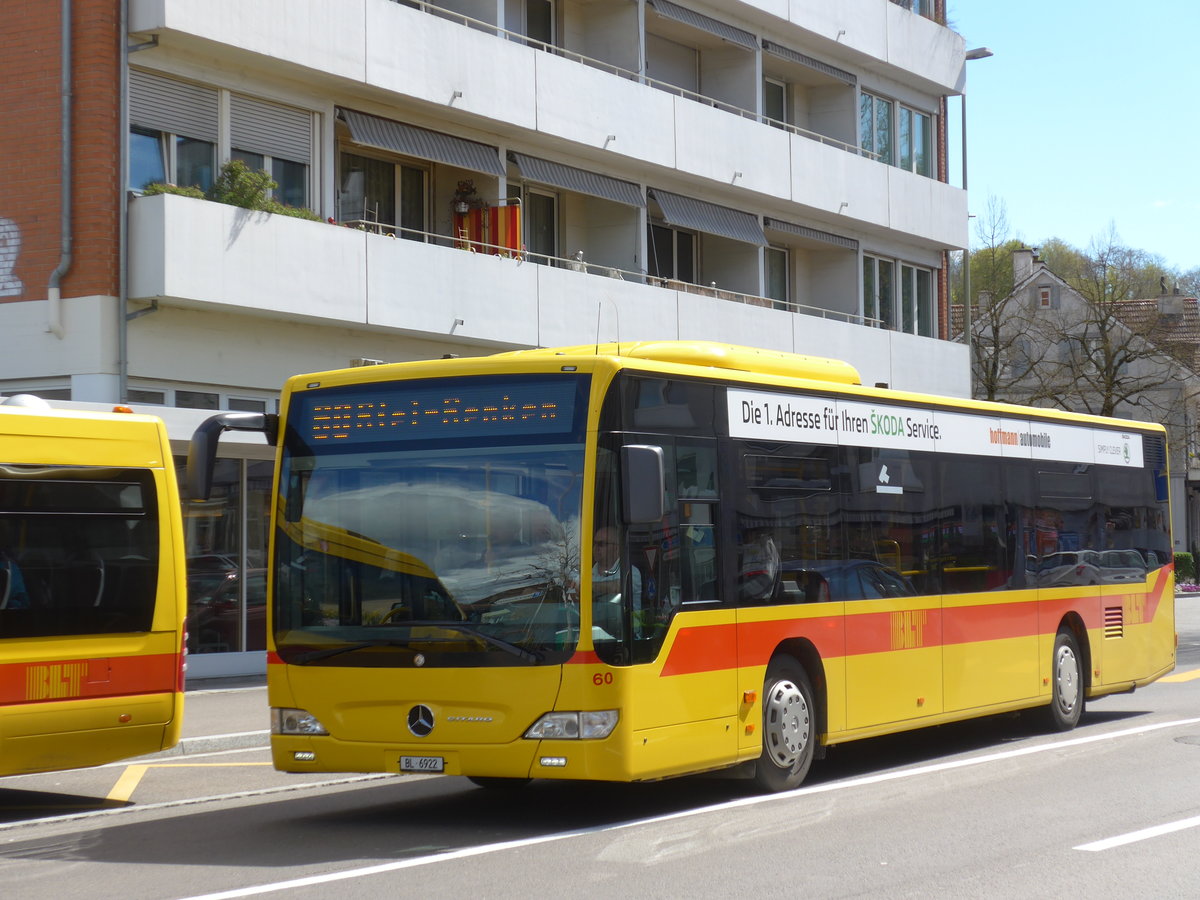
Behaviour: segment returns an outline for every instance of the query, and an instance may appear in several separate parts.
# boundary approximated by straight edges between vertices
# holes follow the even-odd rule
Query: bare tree
[[[1047,352],[1030,371],[1031,400],[1070,410],[1095,414],[1161,420],[1175,404],[1177,392],[1163,389],[1178,373],[1177,361],[1156,342],[1167,331],[1161,310],[1155,300],[1142,300],[1159,296],[1160,279],[1164,271],[1157,257],[1123,246],[1111,225],[1107,234],[1094,239],[1086,253],[1060,254],[1055,261],[1064,271],[1052,270],[1067,282],[1077,300],[1066,297],[1056,309],[1040,310],[1036,324],[1036,344]]]
[[[1174,287],[1178,289],[1182,296],[1196,297],[1200,295],[1200,267],[1196,267],[1186,272],[1179,274],[1174,280]]]
[[[986,215],[976,221],[976,234],[982,246],[970,254],[972,297],[971,316],[971,361],[974,396],[981,399],[1021,401],[1019,387],[1023,370],[1018,361],[1023,355],[1024,335],[1019,323],[1027,316],[1027,309],[1014,294],[1013,253],[1023,245],[1010,237],[1006,207],[1002,201],[993,196],[988,199]]]

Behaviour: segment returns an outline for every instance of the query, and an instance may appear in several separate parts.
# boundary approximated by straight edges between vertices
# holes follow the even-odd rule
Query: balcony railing
[[[738,116],[787,131],[795,135],[878,161],[882,159],[879,154],[856,145],[773,118],[612,64],[548,43],[521,34],[421,0],[391,0],[391,2],[421,10],[445,19],[458,22],[473,29],[485,31],[542,51],[571,60],[668,93],[698,102]]]
[[[491,243],[462,236],[457,237],[368,220],[358,219],[337,223],[349,228],[388,237],[454,248],[473,253],[482,253],[515,260],[518,264],[527,263],[556,267],[596,277],[603,277],[672,290],[763,308],[769,308],[870,327],[885,327],[882,320],[788,301],[782,301],[763,296],[719,288],[715,282],[703,285],[602,264],[590,263],[579,256],[564,258]]]

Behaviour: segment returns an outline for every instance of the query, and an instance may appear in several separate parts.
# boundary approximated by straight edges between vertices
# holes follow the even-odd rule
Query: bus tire
[[[468,776],[468,780],[480,787],[490,790],[513,790],[521,788],[528,784],[532,779],[528,778],[483,776]]]
[[[811,684],[803,667],[790,657],[782,656],[773,660],[768,667],[764,683],[762,714],[762,751],[756,766],[755,781],[766,792],[777,792],[797,788],[804,780],[812,763],[816,740],[816,712]]]
[[[1084,675],[1081,655],[1075,634],[1069,629],[1064,627],[1058,631],[1055,640],[1051,668],[1052,698],[1045,715],[1046,726],[1055,731],[1068,731],[1074,729],[1079,722],[1082,714],[1085,700]]]

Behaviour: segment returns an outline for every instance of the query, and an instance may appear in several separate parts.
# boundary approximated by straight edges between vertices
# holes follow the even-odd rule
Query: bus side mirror
[[[225,430],[255,431],[263,433],[270,444],[276,445],[278,437],[278,416],[274,414],[243,412],[228,412],[209,417],[196,429],[191,440],[187,459],[186,478],[188,497],[195,502],[209,499],[219,437]]]
[[[661,447],[649,445],[626,445],[621,448],[621,468],[623,475],[623,498],[624,519],[627,524],[650,524],[660,522],[665,513],[664,504],[665,485],[664,470],[664,455]]]

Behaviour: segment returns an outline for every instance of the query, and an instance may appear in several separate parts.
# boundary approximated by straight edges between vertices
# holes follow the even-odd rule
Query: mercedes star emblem
[[[407,722],[410,732],[417,737],[426,737],[431,733],[434,727],[434,712],[426,705],[416,705],[409,710]]]

